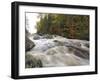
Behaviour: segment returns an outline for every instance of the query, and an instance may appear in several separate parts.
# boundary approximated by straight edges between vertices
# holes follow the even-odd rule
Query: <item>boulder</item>
[[[48,39],[52,39],[54,37],[52,35],[46,34],[42,37]]]
[[[29,51],[30,50],[35,46],[34,42],[33,42],[27,37],[25,37],[25,51]]]
[[[34,34],[33,37],[34,40],[36,40],[40,39],[40,36],[38,34]]]
[[[32,55],[30,54],[26,54],[25,57],[25,68],[29,68],[42,67],[42,63],[40,59],[38,59]]]

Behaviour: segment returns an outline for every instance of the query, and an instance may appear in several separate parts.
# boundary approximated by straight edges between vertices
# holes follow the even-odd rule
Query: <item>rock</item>
[[[33,42],[27,37],[25,37],[25,51],[29,51],[31,49],[35,46],[34,42]]]
[[[43,36],[45,34],[41,33],[37,33],[38,35]]]
[[[86,46],[88,49],[90,47],[89,44],[90,43],[85,43],[84,46]]]
[[[34,56],[30,54],[26,54],[25,57],[25,68],[31,68],[38,67],[42,67],[42,63],[40,59],[35,58]]]
[[[42,37],[48,39],[52,39],[54,37],[52,35],[46,34]]]
[[[40,39],[40,36],[38,34],[34,34],[33,37],[34,40],[36,40]]]
[[[58,40],[54,40],[55,44],[58,46],[63,46],[64,44],[64,43]]]

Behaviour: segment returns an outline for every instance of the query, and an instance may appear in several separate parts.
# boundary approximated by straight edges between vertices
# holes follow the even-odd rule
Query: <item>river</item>
[[[68,39],[64,37],[56,35],[51,35],[45,34],[47,35],[41,35],[35,34],[29,37],[29,38],[35,45],[31,50],[26,52],[26,67],[55,67],[60,66],[58,67],[63,66],[76,66],[85,65],[89,65],[89,41],[84,40],[72,39]],[[31,57],[28,57],[29,56]]]

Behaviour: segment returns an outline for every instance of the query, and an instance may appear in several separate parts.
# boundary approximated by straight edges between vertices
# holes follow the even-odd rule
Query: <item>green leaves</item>
[[[55,34],[63,36],[67,38],[72,38],[76,39],[89,40],[89,16],[87,15],[74,15],[60,14],[53,14],[49,13],[51,14],[39,14],[40,21],[38,22],[37,23],[37,27],[36,25],[37,31],[37,33],[46,34]]]

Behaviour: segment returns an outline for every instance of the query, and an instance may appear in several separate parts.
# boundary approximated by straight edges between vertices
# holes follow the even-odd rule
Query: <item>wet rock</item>
[[[89,44],[90,43],[85,43],[84,46],[86,46],[88,49],[90,47]]]
[[[42,67],[42,63],[40,59],[35,58],[34,56],[30,54],[26,54],[25,57],[25,68],[31,68],[38,67]]]
[[[55,44],[58,46],[63,46],[64,44],[64,43],[58,40],[54,40]]]
[[[34,42],[33,42],[27,37],[25,37],[25,51],[29,51],[30,50],[35,46]]]
[[[52,39],[54,37],[52,35],[46,34],[42,37],[48,39]]]
[[[34,40],[39,40],[40,38],[41,37],[37,34],[34,34],[33,37]]]

